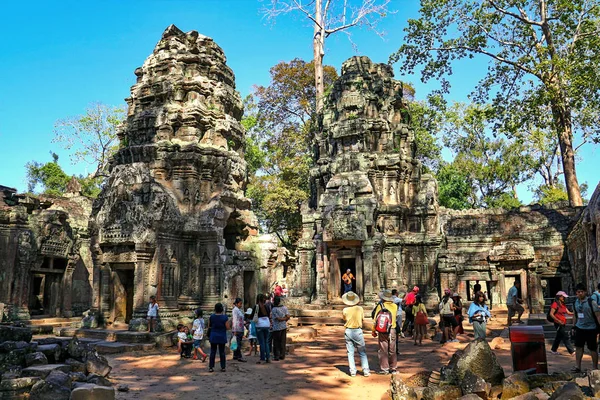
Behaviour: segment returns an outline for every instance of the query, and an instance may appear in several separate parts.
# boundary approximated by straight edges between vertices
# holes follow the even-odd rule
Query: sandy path
[[[283,361],[257,365],[255,356],[249,357],[247,363],[228,360],[226,373],[221,372],[218,363],[215,373],[209,373],[207,364],[199,361],[181,360],[175,350],[146,353],[132,353],[108,357],[113,368],[111,379],[116,385],[127,384],[131,391],[117,394],[118,399],[270,399],[303,399],[336,400],[351,398],[358,399],[388,399],[389,376],[372,375],[368,377],[359,376],[349,377],[348,372],[345,344],[343,340],[343,327],[333,327],[319,330],[319,338],[314,342],[306,343]],[[406,378],[419,371],[439,369],[457,349],[465,347],[466,343],[450,343],[443,346],[436,342],[428,341],[421,347],[415,347],[410,339],[401,339],[398,369],[401,377]],[[573,357],[566,355],[553,355],[548,352],[549,372],[569,370],[574,364]],[[509,342],[495,352],[507,375],[512,372]],[[375,372],[378,368],[376,339],[368,335],[366,339],[370,366]],[[584,358],[584,368],[590,368],[590,358],[587,354]]]

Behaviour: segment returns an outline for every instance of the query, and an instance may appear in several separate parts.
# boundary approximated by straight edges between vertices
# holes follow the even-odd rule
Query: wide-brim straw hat
[[[393,301],[391,290],[386,289],[379,293],[379,297],[383,300],[388,301]]]
[[[351,306],[358,304],[360,300],[359,296],[355,293],[351,291],[348,291],[350,292],[346,292],[342,297],[342,300],[344,304]]]

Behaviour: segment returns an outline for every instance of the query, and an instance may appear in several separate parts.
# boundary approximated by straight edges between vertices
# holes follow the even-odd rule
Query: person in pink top
[[[418,286],[414,286],[411,292],[408,293],[404,298],[402,304],[406,315],[401,332],[405,333],[411,336],[414,325],[414,317],[412,312],[412,308],[416,301],[416,296],[420,290]]]
[[[280,286],[278,282],[276,282],[274,290],[274,297],[281,297],[283,292],[283,290],[281,286]]]

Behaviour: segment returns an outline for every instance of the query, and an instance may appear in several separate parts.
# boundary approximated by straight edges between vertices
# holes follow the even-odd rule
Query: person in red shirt
[[[274,290],[274,297],[281,297],[283,292],[283,290],[281,286],[276,282]]]
[[[404,298],[402,303],[406,316],[402,328],[402,332],[411,336],[414,325],[414,317],[412,312],[412,308],[416,301],[416,296],[420,290],[418,286],[414,286],[411,292],[408,293]]]
[[[570,355],[574,354],[575,351],[568,336],[566,329],[566,316],[574,314],[568,310],[565,304],[565,299],[569,296],[563,291],[558,291],[555,300],[551,305],[550,314],[551,318],[555,321],[556,335],[551,350],[551,354],[561,354],[557,351],[561,341],[564,343]]]

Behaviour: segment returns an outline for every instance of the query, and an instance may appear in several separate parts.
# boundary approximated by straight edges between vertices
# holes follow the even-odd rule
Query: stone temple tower
[[[129,107],[127,119],[119,134],[121,147],[112,161],[110,177],[103,191],[94,205],[90,223],[94,261],[93,309],[102,314],[108,322],[142,322],[135,318],[145,316],[149,295],[157,296],[163,318],[178,317],[180,313],[190,314],[187,310],[200,306],[212,309],[215,302],[241,295],[251,296],[257,278],[247,250],[247,239],[257,234],[257,221],[250,209],[250,202],[244,195],[246,180],[246,165],[244,159],[244,130],[240,123],[243,111],[240,97],[235,89],[234,74],[227,65],[223,51],[213,40],[194,31],[184,33],[172,24],[165,32],[152,53],[135,73],[137,81],[131,88],[131,96],[126,100]]]
[[[423,174],[420,162],[415,159],[415,136],[409,125],[409,114],[402,95],[402,83],[393,79],[392,69],[388,65],[372,63],[367,57],[352,57],[342,65],[341,76],[334,84],[326,99],[322,117],[322,125],[316,137],[316,165],[311,171],[313,203],[303,211],[303,233],[291,296],[322,303],[334,303],[340,300],[343,289],[341,276],[349,268],[356,278],[353,289],[368,301],[373,300],[382,288],[396,288],[405,291],[417,284],[431,303],[437,301],[436,260],[442,237],[438,220],[437,183],[431,175]]]

